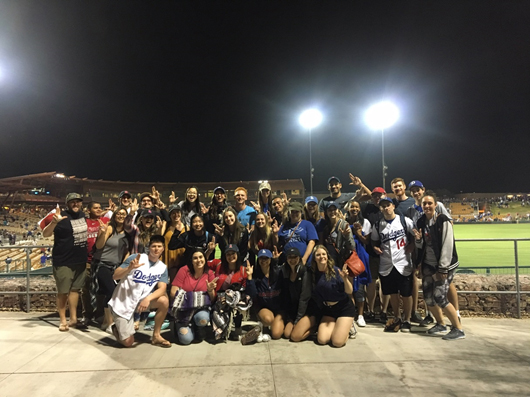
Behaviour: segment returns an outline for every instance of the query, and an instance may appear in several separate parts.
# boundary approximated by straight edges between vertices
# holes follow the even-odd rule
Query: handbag
[[[355,249],[350,255],[344,262],[347,266],[350,276],[357,277],[366,270],[365,265],[359,257]],[[340,255],[340,250],[336,246],[334,242],[332,242],[333,245],[338,254]],[[339,221],[335,227],[339,226]]]
[[[353,277],[357,277],[358,276],[366,270],[365,266],[364,264],[355,251],[352,251],[352,253],[349,258],[345,260],[345,264],[346,264],[349,272]]]

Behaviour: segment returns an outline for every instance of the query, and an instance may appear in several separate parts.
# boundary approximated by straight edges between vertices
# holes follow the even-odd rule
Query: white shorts
[[[120,340],[124,340],[135,334],[134,325],[134,314],[130,319],[126,319],[116,314],[113,310],[111,306],[108,306],[110,310],[118,332]]]

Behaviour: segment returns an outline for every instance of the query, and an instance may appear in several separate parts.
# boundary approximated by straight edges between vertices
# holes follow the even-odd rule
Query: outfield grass
[[[457,242],[457,250],[461,268],[489,267],[493,268],[501,266],[510,266],[514,267],[514,245],[513,241],[503,242]],[[490,238],[530,238],[530,223],[522,223],[518,224],[507,223],[491,224],[454,224],[455,239]],[[518,242],[518,252],[519,266],[530,266],[530,241]],[[496,270],[491,270],[491,273],[500,274],[513,274],[513,269],[500,269]],[[530,274],[530,269],[521,269],[521,273],[526,274]],[[476,273],[486,273],[486,270],[476,269]]]

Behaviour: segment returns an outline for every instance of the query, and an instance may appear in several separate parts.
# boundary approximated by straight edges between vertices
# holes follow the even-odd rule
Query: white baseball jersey
[[[386,276],[391,272],[394,266],[400,273],[405,276],[409,276],[413,272],[413,267],[410,254],[405,253],[405,248],[408,242],[407,231],[412,234],[413,226],[412,220],[406,217],[404,219],[408,230],[404,231],[399,214],[394,219],[390,221],[382,219],[379,223],[379,233],[375,225],[372,229],[371,239],[375,241],[381,241],[381,247],[382,253],[380,256],[379,275]]]

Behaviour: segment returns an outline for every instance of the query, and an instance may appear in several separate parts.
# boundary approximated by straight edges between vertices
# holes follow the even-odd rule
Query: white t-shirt
[[[372,229],[371,239],[375,241],[381,241],[381,247],[382,253],[380,256],[379,275],[386,276],[391,273],[393,266],[397,269],[399,273],[405,276],[409,276],[413,272],[413,267],[410,254],[405,253],[405,248],[408,243],[407,231],[412,235],[414,226],[412,220],[406,217],[404,219],[408,230],[405,231],[400,220],[400,216],[396,215],[394,219],[390,221],[382,219],[379,224],[379,234],[375,225]]]
[[[149,295],[157,286],[158,282],[163,282],[168,283],[168,277],[167,266],[160,260],[151,265],[147,254],[140,254],[140,258],[139,262],[144,264],[130,273],[124,278],[120,282],[116,287],[108,304],[117,315],[126,319],[130,319],[133,315],[139,302]],[[127,267],[131,260],[135,259],[135,255],[131,255],[124,263],[121,267]]]

